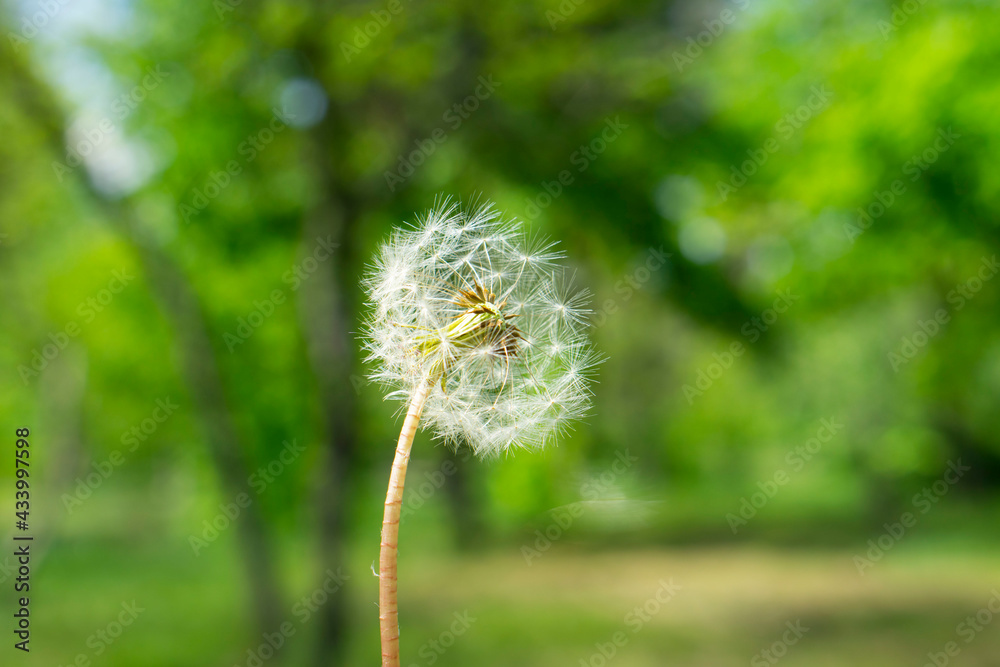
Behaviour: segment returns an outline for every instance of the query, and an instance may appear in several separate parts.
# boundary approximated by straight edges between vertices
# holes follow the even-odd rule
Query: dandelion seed
[[[540,237],[527,237],[518,221],[505,221],[491,204],[467,212],[444,200],[410,229],[397,230],[381,249],[364,283],[372,309],[364,330],[368,361],[376,362],[371,377],[388,387],[387,398],[399,399],[408,407],[394,459],[385,506],[380,564],[380,596],[383,667],[399,667],[398,620],[396,601],[396,547],[403,486],[412,441],[418,426],[432,430],[436,437],[454,446],[468,444],[478,456],[493,457],[517,448],[539,449],[553,442],[589,409],[591,375],[599,360],[586,339],[587,294],[572,290],[558,262],[563,256],[554,244]]]
[[[381,250],[365,282],[373,312],[365,331],[368,360],[378,362],[371,378],[388,385],[395,395],[410,403],[423,382],[435,384],[423,405],[422,426],[453,445],[467,444],[480,456],[496,456],[517,447],[536,450],[549,440],[548,433],[533,426],[547,417],[552,431],[585,414],[589,401],[589,373],[597,360],[586,341],[587,293],[568,289],[557,261],[563,255],[544,239],[526,237],[517,222],[503,221],[494,207],[486,206],[469,213],[446,203],[432,211],[412,229],[398,230]],[[547,396],[561,380],[569,382],[559,414],[538,414],[540,403],[530,399],[538,395]],[[522,422],[533,427],[518,428]]]

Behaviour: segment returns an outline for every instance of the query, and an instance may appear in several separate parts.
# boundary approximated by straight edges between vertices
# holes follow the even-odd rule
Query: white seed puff
[[[364,282],[371,308],[365,327],[364,341],[369,361],[376,362],[371,377],[391,388],[388,397],[409,403],[423,382],[433,383],[423,411],[422,424],[453,446],[466,442],[480,456],[494,456],[516,447],[541,449],[589,409],[589,381],[598,360],[587,340],[587,294],[572,290],[558,261],[563,255],[547,240],[527,237],[519,220],[504,220],[491,203],[468,211],[444,200],[410,228],[396,230],[380,250]]]

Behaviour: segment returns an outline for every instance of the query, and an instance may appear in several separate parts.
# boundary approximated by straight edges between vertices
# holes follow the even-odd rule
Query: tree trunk
[[[184,375],[191,392],[195,408],[206,431],[208,448],[225,495],[230,498],[247,491],[248,467],[225,399],[223,383],[205,318],[195,294],[180,271],[165,254],[153,245],[137,242],[136,246],[147,278],[175,331]],[[252,593],[255,622],[260,632],[274,632],[285,619],[275,559],[263,516],[258,503],[250,503],[235,523]],[[126,234],[129,238],[134,240],[134,234]]]
[[[339,246],[302,285],[298,299],[299,314],[307,346],[311,369],[316,379],[321,399],[324,445],[316,479],[317,543],[321,574],[346,560],[344,539],[351,505],[351,483],[356,462],[356,395],[351,373],[354,357],[351,335],[352,320],[346,294],[350,288],[345,279],[345,239],[349,237],[350,222],[345,219],[349,212],[322,204],[309,217],[304,227],[303,254],[309,254],[317,244],[317,237],[328,238]],[[348,594],[343,586],[317,613],[318,634],[312,662],[318,667],[343,664],[346,654]]]
[[[206,321],[196,296],[182,273],[163,250],[137,233],[135,211],[127,203],[109,201],[94,190],[81,169],[73,173],[104,213],[107,222],[133,246],[154,293],[164,307],[165,314],[175,330],[182,362],[183,374],[190,388],[195,407],[207,433],[207,444],[224,492],[229,497],[245,491],[249,472],[241,454],[241,447],[224,399],[224,390]],[[237,533],[250,582],[255,619],[259,633],[273,632],[284,619],[278,578],[264,520],[257,505],[252,503],[237,522]],[[19,92],[14,98],[43,133],[51,151],[56,155],[63,153],[65,121],[46,86],[35,78],[21,56],[5,59],[4,66]]]

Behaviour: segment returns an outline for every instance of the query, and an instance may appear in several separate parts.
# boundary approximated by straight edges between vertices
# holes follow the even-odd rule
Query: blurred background
[[[367,377],[356,334],[365,309],[358,279],[382,238],[444,195],[485,198],[562,244],[579,284],[594,293],[594,343],[605,355],[591,417],[551,450],[484,463],[418,435],[407,483],[399,560],[403,665],[945,665],[993,665],[1000,648],[1000,564],[995,557],[1000,515],[1000,283],[998,273],[1000,20],[991,2],[851,1],[614,2],[581,0],[503,3],[109,0],[26,0],[4,3],[0,88],[0,246],[3,435],[13,453],[16,427],[31,429],[32,639],[29,656],[3,646],[4,664],[144,666],[373,665],[379,660],[376,562],[383,500],[400,417]],[[4,544],[13,544],[14,467],[8,455],[0,470]],[[15,558],[0,555],[4,625],[13,625]]]

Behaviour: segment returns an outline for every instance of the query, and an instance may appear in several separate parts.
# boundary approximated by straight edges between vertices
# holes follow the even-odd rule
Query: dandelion
[[[408,406],[394,458],[385,505],[380,557],[380,617],[383,667],[399,666],[396,561],[399,517],[410,450],[418,425],[432,430],[438,438],[455,447],[466,444],[480,457],[495,457],[518,448],[538,450],[554,441],[574,420],[584,415],[590,403],[589,379],[598,360],[587,341],[587,295],[572,289],[558,261],[564,256],[550,241],[526,234],[518,221],[504,220],[491,204],[467,211],[444,200],[411,228],[399,230],[383,245],[364,283],[372,309],[364,331],[368,360],[376,362],[372,377],[389,388],[388,396]]]

